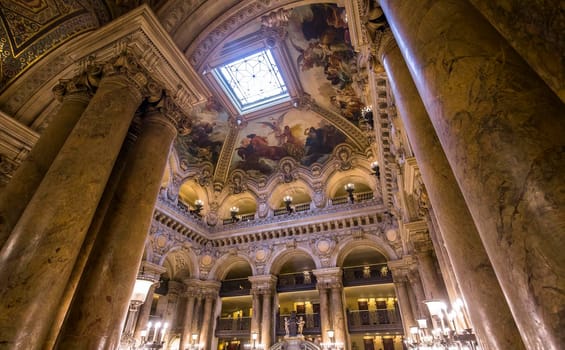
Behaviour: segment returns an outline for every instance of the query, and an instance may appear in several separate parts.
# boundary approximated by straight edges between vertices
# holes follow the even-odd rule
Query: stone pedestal
[[[474,221],[526,347],[534,349],[559,349],[565,341],[564,325],[565,294],[561,293],[565,271],[565,261],[563,233],[565,194],[563,178],[565,141],[564,104],[489,23],[466,1],[430,0],[414,1],[382,0],[381,4],[425,106]]]
[[[62,333],[60,337],[59,348],[65,349],[117,347],[120,336],[120,329],[136,278],[160,185],[172,142],[176,134],[176,127],[160,109],[147,111],[143,119],[142,130],[130,152],[114,198],[97,239],[83,276],[78,288]]]
[[[519,334],[485,250],[457,183],[414,84],[398,48],[394,43],[390,42],[381,52],[381,59],[389,76],[389,81],[397,102],[397,107],[418,161],[421,174],[428,190],[428,194],[432,207],[437,214],[441,234],[464,298],[467,302],[472,322],[475,327],[477,335],[483,347],[491,349],[519,349],[524,347],[519,340]],[[393,40],[390,36],[387,40]]]
[[[141,95],[137,87],[123,74],[103,78],[96,94],[66,141],[22,215],[0,253],[0,279],[5,282],[0,290],[0,295],[3,301],[0,316],[0,342],[15,348],[38,349],[42,347],[62,296],[90,223],[134,114],[141,101]]]

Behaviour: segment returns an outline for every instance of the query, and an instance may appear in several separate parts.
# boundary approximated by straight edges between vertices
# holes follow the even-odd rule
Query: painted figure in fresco
[[[345,141],[345,136],[332,125],[325,125],[325,126],[318,128],[311,127],[305,130],[306,139],[304,149],[304,155],[301,160],[301,164],[309,166],[315,162],[321,162],[325,161],[336,145]]]

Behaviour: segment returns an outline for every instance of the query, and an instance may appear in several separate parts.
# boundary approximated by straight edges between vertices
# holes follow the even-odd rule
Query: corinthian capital
[[[396,41],[389,27],[388,26],[382,31],[377,32],[375,39],[375,46],[377,54],[378,59],[382,62],[385,55],[386,55],[393,49],[398,46],[397,45]]]

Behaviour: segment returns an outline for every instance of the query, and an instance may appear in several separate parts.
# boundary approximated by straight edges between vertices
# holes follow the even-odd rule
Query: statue
[[[300,335],[300,337],[303,333],[303,330],[305,322],[302,316],[300,316],[299,319],[298,323],[297,321],[298,329],[298,335]]]

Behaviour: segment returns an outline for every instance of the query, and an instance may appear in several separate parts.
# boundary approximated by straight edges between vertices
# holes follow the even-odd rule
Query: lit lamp
[[[291,208],[291,204],[293,199],[290,195],[286,195],[283,199],[288,214],[291,214],[293,212],[293,208]]]
[[[147,329],[141,332],[142,339],[142,348],[149,349],[161,349],[165,341],[168,327],[168,323],[163,323],[160,321],[153,323],[148,321]]]
[[[134,337],[134,333],[135,323],[137,322],[139,306],[144,303],[150,288],[153,285],[154,281],[140,276],[136,279],[130,299],[130,307],[128,311],[126,322],[121,335],[120,342],[122,348],[131,348],[135,346],[136,340]]]
[[[327,343],[321,343],[322,349],[331,350],[338,350],[343,349],[343,343],[334,342],[334,338],[335,332],[332,330],[327,330],[327,332],[326,333],[330,341]]]
[[[198,344],[197,341],[199,335],[197,333],[193,333],[191,336],[191,342],[188,348],[185,349],[188,350],[197,350],[202,348],[203,346],[202,344]]]
[[[230,208],[230,213],[232,221],[233,222],[237,222],[239,221],[239,217],[238,219],[237,215],[239,211],[239,208],[236,206],[234,206]]]
[[[375,161],[371,163],[371,168],[374,172],[373,175],[375,175],[379,180],[380,178],[380,169],[378,161]]]
[[[347,192],[349,197],[349,201],[352,203],[354,203],[354,197],[353,193],[355,189],[355,185],[353,183],[349,183],[344,186],[345,191]]]
[[[194,205],[195,209],[191,210],[191,213],[193,213],[199,216],[201,211],[203,208],[204,203],[202,200],[198,199],[196,201],[195,199]]]

